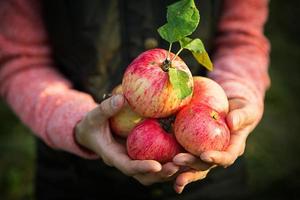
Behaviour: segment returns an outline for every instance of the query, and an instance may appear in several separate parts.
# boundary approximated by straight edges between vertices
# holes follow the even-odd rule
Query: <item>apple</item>
[[[183,99],[179,98],[177,93],[174,89],[169,79],[169,77],[166,59],[168,55],[168,51],[159,48],[146,51],[141,54],[136,58],[132,62],[127,68],[124,74],[122,82],[122,86],[124,94],[129,104],[133,110],[142,116],[150,118],[160,118],[169,116],[190,102],[192,95],[192,93]],[[188,76],[188,80],[187,84],[191,89],[193,86],[193,82],[192,75],[189,69],[182,59],[177,56],[170,64],[173,68],[186,72]],[[171,52],[168,60],[172,60],[175,55]]]
[[[228,99],[226,94],[222,87],[216,82],[213,80],[209,78],[199,76],[195,76],[193,77],[194,85],[194,92],[190,104],[203,104],[207,105],[213,109],[220,113],[228,113],[229,107]]]
[[[225,119],[225,115],[219,113],[215,110],[204,104],[190,104],[182,109],[177,115],[175,120],[174,127],[175,136],[180,145],[187,151],[197,156],[198,156],[205,151],[211,150],[215,150],[220,151],[225,150],[229,144],[230,136],[230,132],[227,126]]]
[[[161,126],[157,119],[146,119],[134,128],[127,138],[127,150],[128,154],[132,159],[139,160],[155,160],[159,162],[164,163],[171,161],[175,155],[179,153],[183,150],[176,140],[173,134],[166,132]]]
[[[128,104],[129,103],[125,103],[125,105],[123,107],[117,114],[110,118],[110,126],[111,128],[115,134],[124,138],[126,138],[130,132],[137,124],[141,122],[144,118],[132,110]],[[121,84],[119,85],[113,89],[112,94],[123,94],[122,90],[122,86]]]

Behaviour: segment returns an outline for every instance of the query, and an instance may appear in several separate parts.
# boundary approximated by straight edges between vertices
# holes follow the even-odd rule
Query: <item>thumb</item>
[[[120,111],[124,104],[125,100],[123,95],[119,94],[115,95],[113,95],[113,96],[101,102],[101,104],[90,113],[90,117],[94,119],[97,119],[98,122],[102,120],[104,121],[113,116],[118,112]]]
[[[252,106],[245,106],[245,107],[238,109],[232,110],[227,116],[227,123],[231,131],[236,131],[245,127],[246,126],[255,122],[259,116],[257,110]]]

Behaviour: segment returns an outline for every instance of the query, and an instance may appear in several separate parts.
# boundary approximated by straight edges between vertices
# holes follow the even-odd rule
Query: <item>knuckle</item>
[[[107,108],[107,104],[109,103],[103,102],[102,102],[99,107],[101,115],[101,116],[106,117],[107,117],[109,112],[108,113],[109,108]]]
[[[85,123],[86,127],[93,127],[97,126],[99,121],[98,122],[98,117],[96,120],[96,118],[92,113],[88,113],[85,118],[84,121],[84,125]]]

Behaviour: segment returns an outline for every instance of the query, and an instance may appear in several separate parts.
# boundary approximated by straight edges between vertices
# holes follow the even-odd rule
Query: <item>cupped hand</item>
[[[263,112],[263,104],[258,102],[251,102],[245,99],[241,98],[234,98],[229,100],[229,112],[226,119],[229,128],[231,133],[230,143],[226,150],[222,151],[208,151],[201,154],[200,157],[202,160],[208,163],[222,166],[227,167],[233,164],[237,158],[243,154],[245,150],[247,138],[251,131],[256,127],[262,116]]]
[[[227,149],[223,151],[207,151],[203,153],[198,157],[188,153],[182,153],[175,156],[173,160],[174,164],[184,167],[185,166],[189,168],[188,170],[183,172],[178,175],[176,179],[174,184],[174,188],[177,193],[181,193],[187,184],[199,180],[204,179],[210,170],[211,169],[216,166],[220,166],[227,167],[233,164],[237,158],[243,154],[245,149],[246,144],[246,140],[251,131],[256,127],[262,116],[263,108],[261,103],[253,103],[241,98],[234,98],[229,100],[229,106],[230,104],[229,112],[226,119],[229,128],[231,132],[231,137],[229,145]]]
[[[105,100],[97,107],[88,113],[76,126],[75,135],[76,141],[82,146],[98,154],[107,165],[114,167],[118,169],[127,176],[131,176],[144,185],[149,185],[153,183],[167,181],[179,170],[179,167],[174,165],[173,163],[167,163],[163,165],[156,161],[152,160],[133,160],[127,155],[126,147],[124,143],[116,140],[113,136],[110,129],[108,119],[114,115],[124,106],[125,100],[123,95],[115,95]]]

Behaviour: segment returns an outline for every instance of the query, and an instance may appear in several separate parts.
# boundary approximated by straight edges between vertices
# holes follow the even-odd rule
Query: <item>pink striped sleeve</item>
[[[0,2],[0,91],[1,95],[25,124],[31,128],[33,132],[50,146],[54,148],[61,149],[76,154],[85,158],[93,159],[98,156],[81,148],[76,143],[74,137],[74,127],[83,117],[86,113],[97,106],[90,95],[73,90],[70,83],[59,73],[54,69],[46,33],[42,22],[39,3],[35,0],[8,0]]]
[[[223,10],[218,27],[218,34],[216,40],[216,50],[213,59],[215,67],[215,70],[209,74],[209,76],[219,82],[225,90],[229,98],[240,97],[245,98],[253,102],[263,105],[264,94],[270,83],[268,72],[269,56],[269,43],[263,33],[263,28],[267,18],[268,12],[268,0],[250,0],[244,1],[228,0],[224,0]]]

